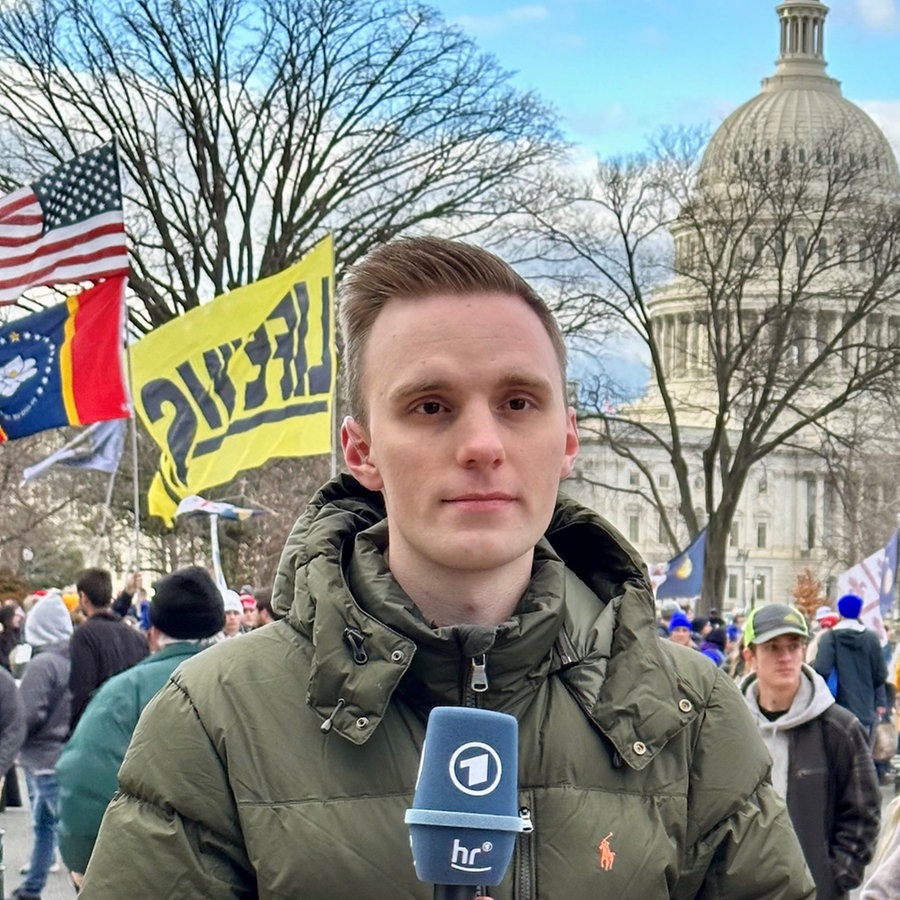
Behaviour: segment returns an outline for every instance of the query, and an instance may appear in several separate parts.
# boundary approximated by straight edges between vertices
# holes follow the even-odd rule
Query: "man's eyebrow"
[[[423,378],[402,382],[389,390],[388,397],[392,400],[402,400],[408,397],[433,393],[439,393],[452,390],[453,386],[452,380],[441,377],[425,377]],[[511,371],[500,378],[497,385],[501,390],[530,390],[536,392],[542,392],[555,390],[555,382],[549,378],[529,373]]]

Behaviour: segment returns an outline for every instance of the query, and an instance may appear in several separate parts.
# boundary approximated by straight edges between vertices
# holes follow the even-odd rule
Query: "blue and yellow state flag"
[[[139,417],[161,449],[160,466],[148,491],[148,509],[171,525],[180,500],[231,480],[235,475],[277,457],[300,457],[330,453],[336,365],[333,293],[333,246],[329,236],[294,266],[275,275],[225,294],[150,332],[132,347],[133,400]]]
[[[656,600],[699,596],[702,590],[707,532],[704,528],[687,548],[667,563],[661,579],[656,586]]]

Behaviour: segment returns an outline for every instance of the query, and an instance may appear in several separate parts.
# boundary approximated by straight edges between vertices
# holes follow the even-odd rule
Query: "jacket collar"
[[[310,638],[315,648],[307,699],[329,728],[356,744],[363,744],[381,723],[395,691],[425,712],[435,705],[463,703],[473,658],[485,652],[489,690],[484,696],[491,707],[516,714],[550,674],[558,673],[585,713],[613,745],[619,758],[634,768],[643,768],[700,707],[701,697],[691,697],[689,714],[677,703],[690,689],[676,682],[673,667],[656,634],[653,602],[642,560],[598,515],[561,496],[546,539],[537,546],[532,582],[513,618],[495,628],[464,627],[432,628],[393,579],[383,561],[385,526],[380,496],[365,492],[353,479],[343,475],[321,491],[290,536],[276,578],[276,609],[293,597],[287,619]]]

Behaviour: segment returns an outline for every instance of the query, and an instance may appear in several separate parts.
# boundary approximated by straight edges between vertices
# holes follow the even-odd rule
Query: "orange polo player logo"
[[[605,871],[611,871],[615,860],[616,854],[611,848],[609,841],[613,834],[611,831],[600,843],[598,847],[600,855],[600,862],[601,868]]]

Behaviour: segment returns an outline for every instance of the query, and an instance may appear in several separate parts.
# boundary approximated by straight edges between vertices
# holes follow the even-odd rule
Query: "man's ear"
[[[370,490],[379,491],[383,489],[383,482],[377,467],[371,457],[371,442],[366,428],[353,418],[348,416],[344,420],[341,427],[341,444],[346,465],[353,476],[365,487]]]

